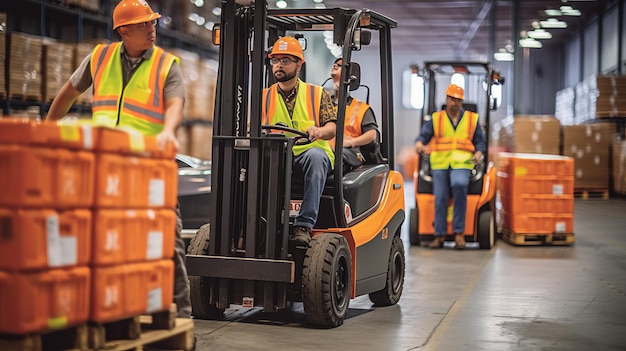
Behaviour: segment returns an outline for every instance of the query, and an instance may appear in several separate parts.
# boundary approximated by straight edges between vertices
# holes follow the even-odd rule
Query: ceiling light
[[[568,16],[581,16],[581,11],[570,6],[565,5],[560,7],[560,11],[563,15]]]
[[[325,0],[313,0],[314,3],[320,3],[324,1]]]
[[[288,5],[286,1],[282,0],[278,0],[277,2],[276,0],[276,6],[277,8],[281,8],[282,9],[287,8]]]
[[[500,51],[493,54],[494,59],[498,61],[503,61],[507,62],[514,61],[514,57],[513,53],[510,52],[505,49],[506,48],[502,48],[498,50]]]
[[[542,48],[542,43],[532,38],[524,38],[519,40],[519,45],[524,48]]]
[[[548,19],[543,21],[539,21],[542,28],[567,28],[567,23],[563,21],[560,21],[554,18],[550,18]]]
[[[535,30],[527,32],[528,36],[529,37],[535,39],[550,39],[552,38],[552,34],[551,33],[546,31],[543,29],[535,29]]]
[[[562,14],[560,10],[554,9],[548,9],[544,10],[544,12],[547,16],[555,17],[553,16],[561,16]]]
[[[221,16],[221,11],[222,13],[221,7],[217,7],[213,8],[211,12],[212,12],[212,14],[218,17]]]

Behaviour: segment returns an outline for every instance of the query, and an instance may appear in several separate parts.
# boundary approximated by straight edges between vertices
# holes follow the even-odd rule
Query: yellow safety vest
[[[430,145],[432,151],[430,157],[431,169],[436,170],[444,170],[449,168],[458,169],[472,169],[474,166],[471,160],[475,151],[475,147],[472,141],[475,131],[478,125],[478,114],[466,110],[455,129],[445,110],[433,113],[432,118],[434,134],[431,140]]]
[[[298,89],[293,114],[290,118],[285,102],[279,94],[277,84],[263,90],[262,112],[263,124],[268,125],[277,124],[281,122],[285,123],[288,127],[299,130],[304,131],[311,126],[320,126],[319,118],[323,88],[319,86],[308,84],[298,80]],[[325,140],[319,139],[311,143],[303,145],[295,145],[292,153],[296,156],[311,148],[316,147],[323,149],[329,157],[332,166],[334,166],[334,154],[327,139]]]
[[[178,58],[155,46],[151,57],[139,66],[125,87],[122,86],[123,79],[122,62],[120,55],[121,41],[110,44],[99,44],[93,50],[90,63],[93,86],[92,121],[94,125],[128,127],[145,135],[155,135],[161,132],[163,128],[165,112],[164,85],[173,62],[179,62]]]
[[[371,106],[366,103],[352,97],[351,103],[346,107],[344,127],[344,136],[350,136],[354,138],[359,136],[363,134],[361,127],[364,116],[367,111]],[[330,145],[334,148],[335,142],[335,137],[330,141]],[[334,109],[337,109],[336,105]]]

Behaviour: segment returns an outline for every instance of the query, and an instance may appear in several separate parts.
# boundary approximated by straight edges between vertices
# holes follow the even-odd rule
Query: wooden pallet
[[[76,351],[81,350],[124,351],[165,350],[194,350],[194,324],[192,319],[184,318],[176,318],[176,308],[174,304],[169,310],[146,315],[139,315],[107,323],[86,323],[56,331],[29,335],[0,335],[0,351]]]
[[[580,198],[586,200],[592,198],[601,198],[605,200],[609,199],[609,189],[606,187],[598,187],[596,188],[593,187],[589,188],[574,188],[574,194],[575,198]]]
[[[502,238],[510,244],[522,246],[539,245],[573,245],[575,242],[575,237],[574,233],[552,233],[546,234],[524,233],[517,233],[504,229],[502,232]]]

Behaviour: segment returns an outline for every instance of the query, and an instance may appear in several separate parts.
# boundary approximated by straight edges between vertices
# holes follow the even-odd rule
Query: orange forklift
[[[499,104],[499,92],[505,80],[488,62],[425,62],[422,75],[426,87],[425,95],[427,103],[422,110],[421,120],[422,124],[435,112],[445,108],[445,95],[440,88],[452,83],[465,87],[465,98],[462,108],[479,114],[479,125],[485,133],[487,146],[489,148],[490,136],[490,112],[496,110]],[[466,222],[464,236],[469,248],[477,245],[471,242],[477,243],[480,249],[491,249],[496,241],[495,221],[496,168],[489,160],[489,152],[486,152],[483,162],[476,164],[472,170],[467,199]],[[409,220],[409,237],[411,245],[419,245],[423,241],[433,241],[435,210],[429,152],[427,151],[418,155],[417,169],[414,173],[415,208],[410,209]],[[452,241],[452,198],[448,208],[448,236],[445,241]]]
[[[376,306],[395,305],[402,294],[405,270],[405,255],[400,233],[405,216],[404,201],[404,182],[400,173],[394,170],[394,156],[391,31],[398,23],[384,15],[365,9],[330,8],[314,9],[268,9],[266,0],[252,2],[225,0],[222,4],[221,24],[214,31],[214,42],[220,46],[216,104],[213,124],[211,189],[209,222],[201,227],[191,241],[188,250],[187,265],[191,286],[192,313],[195,318],[220,319],[227,308],[261,308],[268,313],[287,309],[291,303],[302,303],[307,321],[313,325],[330,328],[342,325],[351,299],[366,293]],[[343,157],[335,157],[333,173],[329,176],[321,199],[319,216],[308,246],[289,246],[288,240],[302,195],[302,188],[297,176],[292,177],[292,149],[295,144],[308,139],[308,135],[285,125],[263,125],[261,115],[262,90],[274,83],[267,54],[279,37],[289,35],[299,40],[303,49],[322,32],[330,33],[335,44],[342,48],[343,66],[338,98],[336,154],[342,154],[344,122],[349,91],[357,89],[360,83],[360,66],[352,60],[352,53],[369,44],[373,37],[380,39],[372,47],[378,52],[380,75],[381,138],[380,147],[385,161],[379,164],[363,165],[343,174]]]

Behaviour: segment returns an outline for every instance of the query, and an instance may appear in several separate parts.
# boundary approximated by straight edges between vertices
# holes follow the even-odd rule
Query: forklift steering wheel
[[[282,123],[274,125],[263,125],[260,127],[264,130],[279,130],[294,134],[296,134],[295,139],[295,144],[299,145],[303,145],[311,143],[311,141],[309,138],[309,133],[294,129],[287,126]]]

